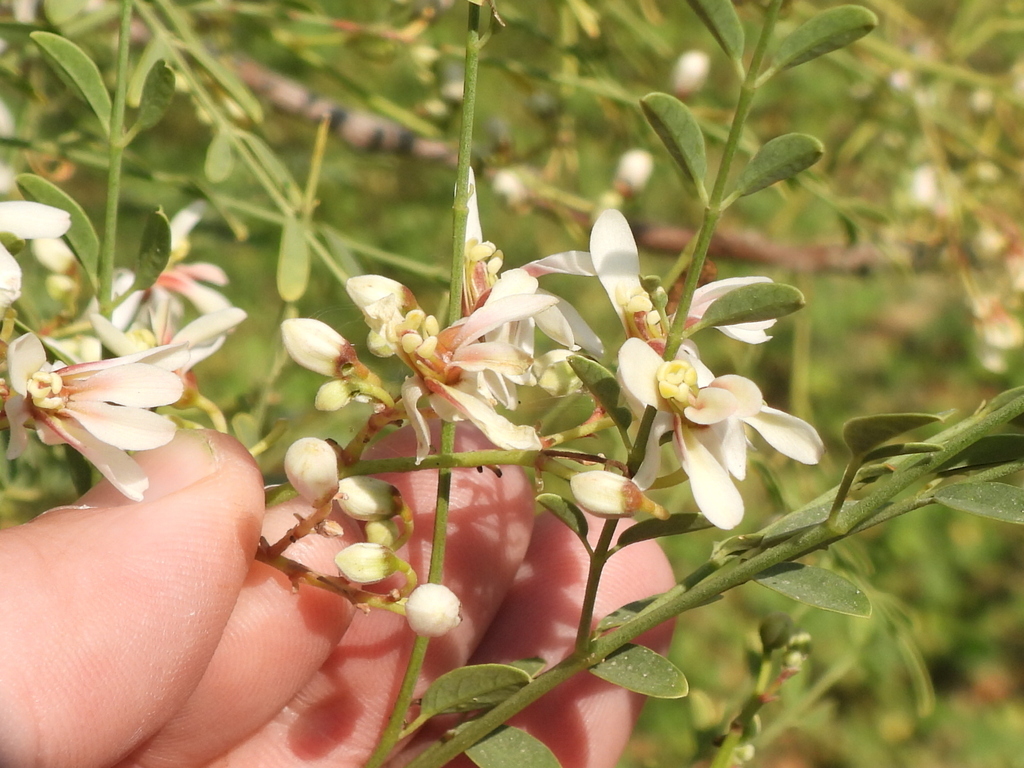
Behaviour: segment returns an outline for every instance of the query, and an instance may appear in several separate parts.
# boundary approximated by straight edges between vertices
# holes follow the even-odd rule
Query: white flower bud
[[[704,51],[692,50],[682,54],[677,60],[672,73],[672,87],[676,96],[681,99],[685,99],[697,92],[703,87],[710,70],[710,58]]]
[[[567,358],[575,353],[564,349],[556,349],[548,352],[536,358],[533,367],[533,372],[537,380],[537,385],[554,397],[559,397],[581,391],[582,383],[568,363]]]
[[[664,520],[669,516],[665,509],[645,496],[636,484],[621,475],[602,470],[575,474],[569,482],[573,494],[580,506],[590,513],[602,518],[630,517],[638,512],[646,512]]]
[[[651,153],[643,149],[631,149],[624,153],[619,160],[615,176],[615,184],[620,193],[627,196],[634,195],[642,191],[645,187],[653,171],[654,161]]]
[[[9,232],[24,240],[39,238],[58,238],[64,235],[70,227],[70,214],[58,208],[34,202],[24,201],[10,201],[0,203],[0,232]]]
[[[390,549],[379,544],[365,542],[361,542],[348,546],[335,556],[335,563],[344,577],[353,583],[364,584],[376,583],[395,573],[398,568],[398,559]]]
[[[525,203],[529,198],[529,190],[517,172],[506,169],[495,172],[491,182],[493,191],[508,205],[512,207],[517,207]]]
[[[315,507],[320,507],[332,499],[337,492],[339,486],[337,464],[337,455],[331,445],[322,439],[307,437],[295,441],[286,452],[284,463],[285,472],[292,485],[302,498]]]
[[[396,308],[400,309],[414,306],[415,302],[408,288],[397,281],[378,275],[362,275],[348,279],[345,285],[346,291],[352,300],[361,311],[377,302],[390,297],[394,299]]]
[[[309,318],[295,318],[282,321],[281,328],[283,342],[290,357],[297,363],[307,369],[326,376],[334,376],[338,373],[341,363],[354,356],[354,351],[350,343],[329,326],[317,320]]]
[[[461,623],[461,603],[452,591],[443,585],[428,583],[419,586],[411,593],[406,603],[406,617],[411,629],[419,636],[437,637],[445,634],[456,627]]]
[[[364,530],[368,542],[378,544],[393,549],[395,543],[399,537],[398,527],[393,520],[375,520],[365,523]]]
[[[403,503],[400,495],[395,487],[384,481],[366,476],[354,476],[345,478],[339,483],[336,498],[343,511],[354,519],[363,521],[384,520],[391,518],[401,510]]]
[[[34,256],[47,270],[59,274],[65,274],[71,271],[75,264],[75,258],[73,253],[63,240],[55,238],[42,238],[32,241],[31,248]]]
[[[16,301],[21,296],[22,273],[19,265],[13,256],[0,244],[0,313]]]

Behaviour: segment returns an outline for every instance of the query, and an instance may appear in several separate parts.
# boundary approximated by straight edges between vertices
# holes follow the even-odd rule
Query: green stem
[[[691,257],[687,260],[685,251],[674,264],[664,281],[666,285],[672,285],[686,267],[686,278],[666,347],[664,359],[673,359],[680,346],[689,308],[700,277],[714,231],[722,212],[722,203],[730,170],[741,140],[744,126],[751,109],[757,88],[756,82],[783,0],[773,0],[769,7],[749,66],[742,84],[734,118],[724,148],[713,189],[709,199]]]
[[[733,764],[733,757],[735,749],[740,745],[744,732],[763,705],[763,696],[771,680],[772,665],[770,653],[763,653],[760,660],[758,675],[754,688],[741,711],[731,724],[728,732],[718,750],[710,768],[730,768]]]
[[[132,0],[121,0],[115,88],[108,136],[109,156],[107,183],[107,196],[104,221],[104,234],[97,267],[98,300],[102,314],[109,315],[113,298],[113,281],[122,163],[125,146],[124,123],[129,61],[130,33],[132,14]]]
[[[650,629],[689,610],[708,603],[719,595],[750,580],[772,565],[795,560],[836,540],[836,534],[823,525],[817,525],[747,559],[721,568],[698,568],[707,577],[689,580],[664,593],[633,619],[595,640],[587,655],[573,654],[473,722],[464,726],[449,741],[437,742],[408,764],[407,768],[424,768],[443,765],[530,704],[574,675],[602,660],[611,653]],[[891,499],[922,479],[983,435],[1024,413],[1024,393],[1018,393],[1017,397],[1001,406],[969,418],[936,437],[936,442],[943,441],[946,447],[925,459],[915,456],[894,461],[898,470],[887,480],[878,482],[875,492],[840,512],[839,523],[847,531],[859,530],[861,524],[873,519],[888,506]]]
[[[598,542],[591,555],[588,578],[582,603],[581,615],[578,626],[575,645],[576,653],[582,655],[589,650],[592,620],[601,574],[610,554],[611,544],[618,523],[618,519],[607,519],[604,524]]]
[[[453,236],[447,325],[461,318],[466,234],[470,199],[469,179],[480,46],[480,7],[470,2],[468,6],[468,19],[462,123],[460,135],[455,202],[453,206]],[[375,768],[383,763],[401,737],[404,723],[413,698],[415,685],[423,665],[429,638],[417,637],[403,679],[399,694],[381,738],[367,763],[367,768]],[[428,581],[439,584],[443,578],[452,478],[451,466],[439,466],[438,486]],[[448,422],[442,426],[438,458],[444,460],[454,455],[455,424]]]

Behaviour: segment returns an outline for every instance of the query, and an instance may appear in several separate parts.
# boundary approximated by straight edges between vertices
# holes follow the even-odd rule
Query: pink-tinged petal
[[[561,310],[562,306],[569,306],[565,303],[560,301],[556,305],[535,315],[533,319],[538,329],[551,339],[560,345],[572,349],[577,348],[572,329]]]
[[[473,169],[470,166],[468,180],[470,187],[470,195],[467,203],[468,207],[465,241],[468,244],[471,240],[478,244],[483,242],[483,237],[477,197],[477,186]]]
[[[656,374],[663,361],[661,357],[642,340],[635,338],[628,338],[620,349],[618,357],[618,375],[621,382],[631,395],[644,405],[657,407],[662,400],[658,391]]]
[[[555,296],[528,295],[526,296],[509,296],[486,304],[474,312],[460,324],[444,330],[442,334],[451,338],[444,338],[444,343],[450,348],[455,349],[496,329],[505,324],[530,317],[558,302]]]
[[[226,272],[220,267],[212,263],[198,262],[184,264],[180,264],[172,268],[171,272],[189,278],[193,280],[205,282],[221,286],[227,285],[229,281]]]
[[[507,450],[539,450],[542,446],[536,431],[531,427],[523,425],[516,425],[497,413],[492,407],[471,394],[462,391],[456,388],[443,385],[437,382],[428,382],[428,386],[434,394],[442,397],[482,431],[489,440],[500,448]]]
[[[228,308],[233,306],[230,300],[217,290],[190,279],[179,281],[174,288],[161,278],[157,283],[169,290],[174,290],[192,303],[201,314],[207,314]]]
[[[14,340],[9,346],[7,352],[7,363],[11,387],[19,394],[23,396],[27,395],[27,382],[30,377],[41,369],[46,363],[46,355],[42,343],[34,334],[28,333]]]
[[[23,452],[27,446],[28,438],[28,432],[25,425],[29,417],[25,396],[20,395],[14,395],[5,402],[3,410],[8,420],[9,426],[9,441],[6,458],[12,460],[18,458]]]
[[[133,363],[146,363],[168,371],[177,370],[188,362],[189,356],[186,344],[176,344],[156,347],[128,355],[110,359],[77,364],[61,369],[61,377],[81,378],[86,374]]]
[[[716,527],[727,530],[735,527],[742,519],[744,511],[743,500],[726,470],[688,428],[683,427],[676,430],[674,443],[680,456],[683,467],[690,479],[691,488],[696,504],[704,516]]]
[[[4,246],[0,243],[0,312],[4,311],[21,296],[22,272],[19,264]]]
[[[549,274],[562,274],[582,276],[597,276],[590,252],[573,250],[552,255],[529,263],[521,268],[531,275],[537,277]]]
[[[744,429],[743,422],[738,419],[731,418],[721,422],[693,431],[697,438],[709,451],[718,463],[724,467],[732,476],[739,480],[745,479],[748,443]]]
[[[401,396],[410,424],[415,435],[417,444],[416,457],[417,464],[427,456],[430,450],[430,435],[426,420],[422,413],[418,409],[417,404],[426,392],[419,377],[411,376],[403,382],[401,389]]]
[[[699,390],[693,404],[685,408],[683,412],[687,419],[696,424],[709,425],[718,423],[734,415],[738,407],[738,403],[732,393],[726,390],[709,387]]]
[[[173,437],[178,427],[168,418],[144,409],[119,406],[101,402],[78,402],[64,411],[70,411],[72,418],[97,439],[107,444],[123,450],[147,450],[167,444]]]
[[[146,408],[173,404],[181,397],[183,390],[182,381],[177,374],[154,366],[141,363],[132,363],[99,371],[88,377],[76,381],[68,387],[72,390],[70,401],[76,405],[83,402],[105,402],[123,406]]]
[[[553,312],[559,313],[568,326],[571,343],[563,345],[574,349],[580,347],[598,358],[604,354],[604,348],[602,340],[590,327],[573,305],[560,297],[558,303],[553,309],[537,314],[537,324],[545,334],[557,341],[553,335],[544,329],[542,322],[543,318]]]
[[[766,334],[765,330],[773,326],[776,321],[772,320],[737,324],[729,326],[722,326],[716,327],[720,332],[734,340],[753,345],[767,342],[771,337]]]
[[[9,232],[22,239],[47,238],[57,238],[63,236],[70,227],[70,214],[58,208],[34,202],[24,201],[10,201],[0,203],[0,232]]]
[[[538,293],[539,281],[521,268],[507,270],[502,273],[492,287],[485,304],[511,296],[518,296]]]
[[[512,411],[518,406],[517,391],[515,384],[511,382],[495,371],[486,370],[479,372],[481,385],[500,405]],[[530,383],[527,381],[521,381],[517,379],[517,383]]]
[[[173,338],[173,343],[187,343],[191,346],[201,346],[209,343],[233,329],[247,318],[247,312],[236,307],[230,307],[213,313],[203,315],[185,326]]]
[[[645,447],[645,455],[642,463],[633,479],[634,483],[642,490],[646,490],[656,479],[660,470],[661,458],[661,452],[660,439],[664,434],[673,430],[675,422],[674,416],[667,412],[658,412],[653,420],[650,434]]]
[[[141,501],[150,482],[141,467],[125,452],[104,442],[92,435],[79,425],[72,422],[64,422],[57,426],[51,422],[50,426],[58,428],[62,440],[76,449],[118,490],[128,498],[134,501]]]
[[[761,276],[749,276],[723,279],[711,282],[696,289],[693,298],[688,316],[694,319],[700,319],[710,304],[719,298],[736,289],[748,285],[760,283],[772,282],[772,278]]]
[[[733,374],[719,376],[709,384],[709,388],[722,389],[730,392],[736,398],[737,404],[736,416],[744,418],[757,414],[761,409],[764,403],[762,393],[754,382],[746,378]]]
[[[590,242],[591,257],[597,275],[620,319],[624,319],[624,313],[619,301],[622,295],[639,289],[639,257],[635,241],[626,219],[618,210],[608,209],[599,216],[592,230]]]
[[[743,420],[753,428],[777,451],[804,464],[815,464],[819,462],[824,452],[824,445],[815,429],[803,420],[779,410],[764,405],[760,413]]]
[[[467,371],[475,372],[491,369],[503,375],[520,375],[530,368],[532,361],[529,356],[513,345],[503,342],[481,342],[464,345],[455,352],[452,357],[452,363]]]

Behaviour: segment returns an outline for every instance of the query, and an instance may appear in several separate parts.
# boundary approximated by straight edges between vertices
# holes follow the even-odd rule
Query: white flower
[[[419,586],[410,594],[405,605],[407,621],[414,632],[419,636],[437,637],[445,634],[456,627],[461,623],[461,603],[451,590],[440,584],[427,583]]]
[[[675,451],[682,467],[689,477],[694,498],[699,509],[717,527],[727,529],[735,527],[743,517],[743,501],[729,476],[740,480],[745,477],[747,441],[743,425],[750,425],[774,448],[789,457],[806,464],[818,463],[823,452],[823,445],[814,428],[800,419],[765,405],[760,390],[751,380],[735,375],[715,377],[699,359],[693,346],[685,343],[674,361],[665,361],[641,339],[630,338],[619,351],[619,376],[631,405],[638,414],[651,405],[658,410],[648,441],[644,460],[634,480],[641,489],[649,487],[658,474],[660,459],[660,437],[671,432]]]
[[[710,70],[710,59],[707,53],[699,50],[692,50],[684,53],[677,59],[672,72],[672,88],[677,97],[684,100],[698,91],[703,87]]]
[[[180,378],[172,371],[186,364],[188,353],[184,345],[159,347],[124,357],[69,366],[47,363],[44,348],[36,335],[26,334],[13,341],[8,348],[7,362],[11,389],[16,393],[5,402],[5,409],[11,432],[7,459],[14,459],[22,453],[27,443],[27,427],[34,426],[41,440],[48,445],[66,443],[82,453],[121,493],[133,500],[141,500],[149,481],[140,467],[125,451],[153,449],[172,440],[176,427],[172,421],[145,409],[174,403],[181,397],[183,386]]]
[[[65,234],[70,227],[70,215],[64,211],[50,206],[27,201],[0,202],[0,233],[10,233],[22,240],[41,238],[57,238]],[[21,268],[7,248],[0,244],[0,313],[21,297]]]

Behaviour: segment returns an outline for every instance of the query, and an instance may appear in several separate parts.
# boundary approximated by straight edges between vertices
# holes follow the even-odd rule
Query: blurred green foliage
[[[769,403],[813,421],[831,449],[822,466],[807,470],[769,455],[745,484],[751,526],[832,486],[846,461],[839,434],[845,419],[874,412],[972,410],[984,399],[1024,379],[1019,321],[1024,275],[1021,181],[1024,140],[1024,2],[1017,0],[866,0],[882,23],[865,41],[783,74],[760,92],[743,145],[750,150],[783,131],[807,132],[823,140],[827,155],[810,173],[734,205],[721,227],[746,244],[711,251],[719,276],[762,274],[797,284],[809,298],[809,309],[779,323],[769,346],[739,349],[707,337],[701,349],[713,370],[754,375]],[[762,617],[786,610],[815,638],[810,662],[765,712],[757,763],[766,766],[1024,766],[1020,743],[1024,728],[1024,533],[929,507],[819,555],[870,593],[876,613],[865,621],[802,608],[752,584],[713,609],[694,611],[679,625],[672,657],[691,682],[689,699],[651,702],[623,766],[683,765],[704,759],[751,684],[745,659]],[[597,207],[617,202],[635,224],[693,229],[701,206],[641,116],[636,99],[652,90],[670,90],[673,62],[684,51],[705,51],[711,62],[707,83],[685,98],[710,137],[709,160],[714,168],[738,87],[732,68],[686,4],[661,0],[500,0],[503,27],[495,26],[483,53],[476,151],[484,234],[504,251],[508,266],[585,244],[591,215]],[[323,160],[314,222],[331,226],[343,239],[325,239],[334,271],[315,259],[310,287],[293,310],[279,300],[275,284],[281,213],[240,163],[218,184],[204,177],[211,115],[196,109],[179,76],[179,90],[165,119],[129,148],[118,247],[121,266],[131,266],[147,213],[159,205],[171,214],[197,197],[208,197],[212,208],[192,235],[190,259],[220,264],[232,279],[228,294],[250,317],[221,352],[196,368],[204,393],[231,414],[255,410],[263,434],[279,419],[288,420],[286,435],[259,459],[271,479],[291,438],[313,434],[345,440],[357,429],[360,413],[321,414],[309,408],[319,377],[280,360],[275,328],[288,311],[319,318],[360,344],[364,327],[337,278],[342,273],[382,271],[411,285],[428,309],[440,305],[450,249],[452,167],[414,155],[366,151],[332,136]],[[463,25],[462,2],[184,2],[177,5],[196,33],[230,68],[244,55],[345,106],[383,116],[422,136],[452,142],[458,127]],[[108,3],[53,26],[45,19],[1,27],[0,93],[15,115],[15,132],[0,142],[9,164],[51,178],[102,222],[106,176],[94,118],[52,75],[25,33],[48,28],[71,37],[111,72],[114,16]],[[26,462],[0,465],[0,525],[12,524],[52,504],[73,499],[64,469],[36,444]],[[221,110],[265,140],[301,188],[308,173],[317,125],[265,103],[265,120],[257,126],[238,116],[223,90],[204,77]],[[647,188],[621,199],[613,184],[618,158],[635,146],[649,149],[657,161]],[[705,557],[715,532],[667,543],[681,576]],[[593,280],[550,278],[550,290],[603,310],[603,294]],[[531,190],[527,199],[508,204],[493,190],[494,171],[516,172]],[[685,239],[674,248],[642,248],[644,271],[665,273]],[[782,33],[830,2],[793,0],[780,23]],[[523,404],[523,420],[576,418],[574,406],[552,416],[541,399]],[[22,302],[40,318],[58,309],[41,291]],[[758,3],[737,3],[749,31],[759,23]],[[25,259],[26,285],[42,286],[45,270]],[[615,318],[593,316],[599,332],[618,340]]]

